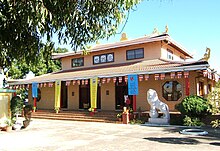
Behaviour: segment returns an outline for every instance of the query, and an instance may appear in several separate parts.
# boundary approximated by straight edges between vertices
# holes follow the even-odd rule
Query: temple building
[[[120,41],[108,44],[97,44],[87,51],[68,52],[64,53],[53,54],[53,59],[59,59],[62,63],[62,70],[54,73],[50,73],[26,80],[21,80],[16,83],[12,83],[11,86],[16,87],[25,87],[29,88],[29,101],[39,109],[53,109],[57,106],[61,109],[70,110],[82,110],[94,107],[91,100],[95,99],[95,108],[99,111],[110,111],[121,110],[125,105],[125,95],[130,99],[129,106],[135,110],[139,109],[143,111],[149,111],[150,106],[147,102],[147,91],[152,88],[157,92],[159,99],[169,106],[170,111],[175,111],[175,105],[181,102],[187,96],[192,95],[196,95],[205,97],[212,90],[219,78],[217,74],[210,67],[208,61],[210,54],[210,50],[208,47],[203,58],[197,61],[187,61],[192,59],[192,55],[182,46],[170,37],[166,30],[164,33],[160,33],[156,30],[150,35],[134,39],[128,39],[125,33],[123,33]],[[38,98],[36,103],[33,102],[32,85],[35,82],[38,92]],[[94,84],[98,87],[91,92],[92,86],[91,85],[94,79],[98,81]],[[55,89],[57,80],[60,82],[60,89]],[[60,98],[57,105],[56,98]],[[131,83],[133,79],[136,83]]]

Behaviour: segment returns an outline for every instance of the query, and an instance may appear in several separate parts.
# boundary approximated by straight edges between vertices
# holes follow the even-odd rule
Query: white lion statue
[[[158,114],[157,109],[161,111],[163,114],[162,118],[166,119],[170,119],[170,117],[168,105],[160,101],[159,99],[156,91],[152,89],[149,89],[147,92],[147,97],[148,103],[149,103],[151,107],[150,112],[150,117],[153,118],[157,118],[158,116]]]

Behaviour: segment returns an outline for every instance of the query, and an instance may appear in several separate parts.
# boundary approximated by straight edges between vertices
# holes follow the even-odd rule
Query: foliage
[[[132,124],[144,124],[144,121],[143,121],[139,119],[132,119],[132,121],[131,119],[129,123]]]
[[[213,114],[219,114],[220,112],[220,80],[217,84],[216,82],[216,85],[213,91],[209,93],[207,98],[209,103],[209,105],[210,105],[208,110]],[[211,123],[214,128],[220,127],[220,120],[218,119],[215,120],[211,122]]]
[[[212,127],[216,128],[220,128],[220,120],[219,119],[215,119],[217,120],[211,121]]]
[[[122,113],[119,113],[115,116],[118,118],[122,118]]]
[[[201,117],[207,114],[209,112],[207,111],[209,106],[207,100],[199,96],[193,95],[191,96],[187,96],[189,97],[184,98],[182,102],[176,106],[176,109],[181,112],[182,115],[186,115],[190,117]]]
[[[210,105],[209,109],[208,110],[213,114],[215,114],[220,113],[220,80],[216,85],[213,91],[209,93],[207,98]]]
[[[183,118],[184,125],[189,126],[202,126],[205,124],[202,122],[201,121],[199,118],[191,117],[190,117],[186,115],[184,119]]]
[[[119,25],[126,17],[130,10],[141,1],[139,0],[118,0],[98,1],[84,0],[72,1],[50,0],[30,0],[26,1],[22,0],[18,1],[12,0],[1,0],[0,4],[0,66],[5,68],[15,60],[23,60],[25,57],[25,61],[29,63],[30,61],[35,59],[41,52],[41,43],[44,37],[49,42],[54,34],[58,35],[58,40],[60,43],[71,44],[72,48],[76,51],[78,47],[82,47],[86,45],[86,43],[91,43],[96,41],[101,38],[105,38],[115,34]]]
[[[181,112],[181,115],[184,116],[183,123],[184,121],[184,125],[193,126],[200,126],[204,124],[201,122],[201,118],[209,114],[208,107],[209,109],[209,105],[207,100],[199,96],[194,95],[184,98],[183,100],[180,104],[176,105],[176,109]]]
[[[12,97],[10,105],[11,110],[11,114],[12,118],[16,116],[16,114],[21,113],[21,112],[23,108],[23,103],[24,103],[22,99],[18,96],[14,96],[16,97]]]
[[[8,118],[5,120],[5,124],[8,126],[13,126],[14,123],[13,122],[10,118]]]
[[[58,60],[52,60],[51,56],[53,52],[54,53],[60,53],[67,52],[68,50],[64,48],[60,48],[54,49],[53,44],[51,43],[47,43],[42,49],[42,50],[39,55],[39,56],[36,57],[35,62],[31,62],[30,64],[27,64],[25,60],[16,60],[14,61],[9,69],[8,74],[12,79],[19,79],[24,78],[26,74],[30,71],[32,71],[36,76],[57,71],[61,69],[61,62]]]

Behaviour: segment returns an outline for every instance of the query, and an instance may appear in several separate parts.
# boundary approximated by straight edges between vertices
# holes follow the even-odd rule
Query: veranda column
[[[60,109],[60,104],[61,90],[61,81],[59,80],[58,79],[55,83],[55,107],[54,105],[56,113],[58,113]]]

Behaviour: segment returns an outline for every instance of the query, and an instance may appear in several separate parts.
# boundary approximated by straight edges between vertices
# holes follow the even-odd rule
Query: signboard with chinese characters
[[[34,82],[32,84],[32,96],[33,98],[37,98],[38,96],[38,83]]]
[[[138,95],[138,75],[134,74],[136,75],[128,75],[128,95]]]

